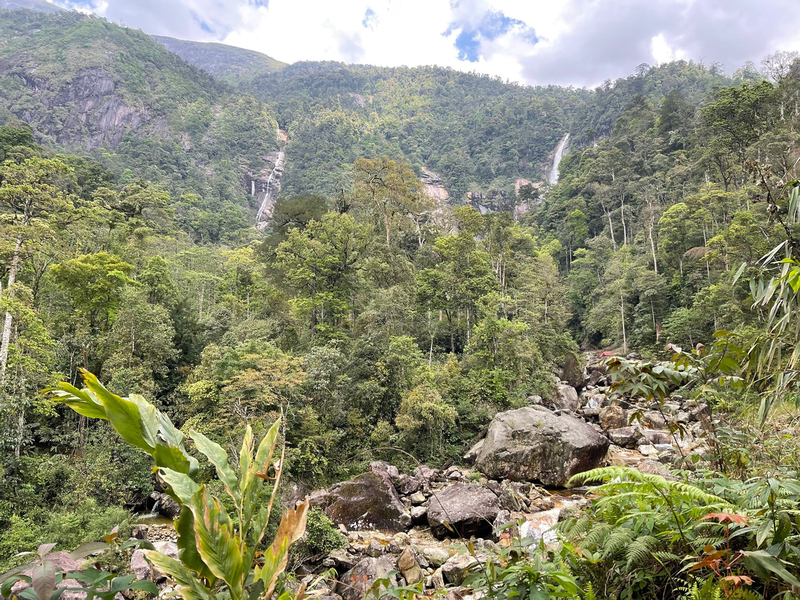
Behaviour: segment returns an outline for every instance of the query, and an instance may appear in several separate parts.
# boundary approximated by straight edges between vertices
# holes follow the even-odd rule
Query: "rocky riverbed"
[[[564,490],[572,475],[600,466],[617,465],[668,476],[668,466],[681,456],[704,451],[704,440],[710,417],[709,407],[675,396],[662,405],[629,398],[611,400],[603,366],[589,367],[577,387],[560,380],[550,398],[529,397],[530,406],[496,414],[483,438],[464,455],[463,465],[438,470],[422,464],[408,474],[385,462],[373,462],[366,473],[310,494],[311,505],[323,511],[346,537],[347,546],[295,565],[298,577],[311,581],[318,573],[334,568],[338,576],[329,580],[326,595],[333,600],[359,600],[376,579],[391,576],[391,582],[402,585],[422,582],[426,590],[449,588],[453,597],[467,597],[469,590],[460,588],[465,576],[496,549],[501,531],[550,543],[556,540],[552,528],[566,513],[578,511],[587,503],[582,490]],[[177,556],[173,530],[163,525],[140,525],[134,535],[154,541],[165,553]],[[142,579],[153,579],[170,591],[164,576],[153,572],[137,551],[131,566]],[[467,553],[465,541],[470,539],[476,554]]]

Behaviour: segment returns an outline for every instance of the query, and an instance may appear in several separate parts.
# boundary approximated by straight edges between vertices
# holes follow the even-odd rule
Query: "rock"
[[[490,424],[484,445],[475,464],[488,478],[524,481],[538,481],[545,485],[564,487],[572,475],[600,466],[609,446],[608,439],[596,432],[589,424],[570,415],[558,415],[542,407],[526,407],[516,410],[498,413]]]
[[[475,444],[471,447],[463,457],[463,459],[467,465],[473,464],[485,440],[481,439]]]
[[[427,587],[429,587],[437,590],[445,587],[445,585],[443,573],[441,568],[439,568],[434,571],[430,578],[430,581]]]
[[[636,427],[630,426],[607,430],[607,434],[612,443],[618,446],[626,448],[634,448],[639,437],[639,432]]]
[[[382,556],[384,552],[384,546],[375,540],[371,540],[366,550],[366,553],[368,556],[376,558]]]
[[[424,494],[420,492],[416,492],[410,496],[410,500],[413,506],[419,505],[425,502],[426,498]]]
[[[666,426],[666,422],[663,416],[657,411],[647,411],[643,413],[642,418],[644,424],[654,429],[663,430]]]
[[[579,389],[583,387],[585,381],[584,374],[577,356],[572,352],[568,352],[565,357],[564,364],[561,374],[561,379],[565,381],[571,386]]]
[[[529,516],[519,527],[519,533],[521,538],[531,538],[536,541],[542,540],[546,543],[550,543],[557,540],[557,535],[554,529],[559,519],[561,510],[557,508],[543,511]]]
[[[600,425],[605,430],[625,428],[629,424],[627,416],[624,410],[617,404],[610,405],[600,409],[599,416]]]
[[[656,430],[644,430],[643,433],[647,440],[652,444],[657,446],[660,445],[668,445],[672,443],[672,438],[668,431]]]
[[[579,398],[576,389],[570,385],[560,384],[560,383],[555,386],[554,392],[550,400],[551,404],[557,409],[565,410],[571,412],[577,410],[580,405]]]
[[[689,419],[692,421],[701,421],[706,418],[710,418],[711,414],[711,410],[707,404],[701,404],[694,408],[689,411]]]
[[[463,476],[460,470],[456,467],[452,467],[446,471],[446,475],[447,479],[452,480],[460,480]]]
[[[428,508],[424,506],[415,506],[411,508],[410,514],[412,519],[412,524],[419,524],[424,523],[427,519]]]
[[[491,491],[478,485],[466,483],[457,483],[430,497],[428,509],[428,522],[434,535],[439,538],[456,535],[467,538],[472,535],[491,534],[491,525],[500,509],[499,498]]]
[[[423,576],[421,569],[417,561],[411,548],[407,547],[398,558],[397,565],[403,576],[408,584],[412,585],[422,580]]]
[[[542,397],[538,395],[532,395],[527,397],[527,400],[530,405],[541,405],[543,401]]]
[[[334,523],[345,525],[348,530],[376,530],[393,533],[407,529],[411,526],[411,517],[400,500],[388,473],[370,471],[345,482],[334,485],[326,493],[312,497],[311,504],[322,509]]]
[[[403,549],[400,545],[396,540],[392,539],[386,547],[386,552],[396,555],[402,553]]]
[[[641,454],[646,457],[655,456],[659,453],[654,446],[649,444],[644,445],[640,445],[638,449]]]
[[[130,562],[130,568],[135,573],[138,580],[143,581],[150,580],[152,574],[150,564],[146,561],[144,552],[140,549],[138,549],[133,552]]]
[[[438,547],[426,547],[421,550],[422,557],[423,555],[429,562],[429,563],[435,567],[439,567],[449,560],[450,554],[446,549]]]
[[[459,554],[451,557],[442,565],[441,569],[445,580],[454,585],[460,585],[464,580],[471,570],[478,568],[481,563],[488,559],[488,554],[481,552],[477,552],[476,557],[469,554]]]
[[[335,549],[329,553],[328,557],[333,560],[338,568],[345,570],[351,569],[358,563],[358,558],[350,554],[345,549]]]
[[[595,386],[605,377],[606,371],[606,367],[603,365],[595,365],[591,366],[587,366],[586,371],[587,371],[588,377],[585,382],[585,386]]]
[[[394,568],[392,561],[385,557],[379,558],[365,558],[358,562],[353,568],[343,575],[341,580],[337,587],[337,591],[344,600],[361,600],[376,580],[386,578]],[[397,586],[396,578],[392,575],[391,584]]]
[[[136,539],[140,540],[144,540],[148,539],[148,535],[149,527],[143,524],[138,524],[140,525],[135,525],[132,529],[131,536]]]
[[[149,497],[155,501],[153,511],[163,516],[174,519],[180,515],[180,505],[166,493],[154,491]]]

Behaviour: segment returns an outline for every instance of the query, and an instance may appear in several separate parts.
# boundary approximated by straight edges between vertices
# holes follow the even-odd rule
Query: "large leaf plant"
[[[171,577],[184,600],[257,600],[270,598],[276,590],[279,578],[287,566],[289,546],[304,534],[309,504],[307,500],[284,513],[276,534],[269,547],[263,547],[271,512],[278,492],[283,462],[283,448],[278,459],[274,461],[279,440],[280,420],[276,421],[256,448],[251,427],[247,426],[236,467],[231,466],[226,450],[197,431],[190,431],[189,436],[195,447],[213,466],[235,509],[229,514],[222,502],[196,480],[199,464],[184,448],[185,436],[167,417],[141,396],[120,397],[107,390],[92,373],[81,371],[85,386],[82,390],[63,382],[51,391],[55,399],[86,417],[106,419],[124,440],[152,456],[158,474],[168,487],[168,494],[180,504],[181,510],[175,524],[178,535],[179,560],[151,550],[146,553],[148,560]],[[289,598],[288,592],[280,597]]]

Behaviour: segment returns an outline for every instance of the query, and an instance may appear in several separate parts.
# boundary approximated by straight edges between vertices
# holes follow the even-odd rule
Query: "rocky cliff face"
[[[101,67],[93,67],[79,71],[74,78],[63,84],[52,86],[50,80],[36,75],[36,69],[30,67],[23,53],[0,62],[0,77],[10,77],[31,92],[31,100],[25,107],[15,111],[15,116],[28,124],[35,124],[38,131],[54,140],[57,144],[90,150],[101,147],[116,148],[125,133],[137,129],[150,119],[147,109],[141,106],[129,106],[117,91],[115,81],[111,74]]]

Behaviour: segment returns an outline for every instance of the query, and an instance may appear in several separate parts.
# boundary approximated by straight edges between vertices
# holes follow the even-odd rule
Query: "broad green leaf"
[[[755,571],[763,575],[765,571],[773,573],[790,585],[800,587],[800,581],[789,572],[785,568],[778,559],[770,555],[766,551],[760,550],[759,551],[743,552],[745,559],[745,563]]]
[[[172,491],[177,497],[181,504],[186,505],[190,505],[193,497],[201,487],[185,474],[170,469],[162,468],[160,472],[162,478],[170,487]]]
[[[139,415],[144,439],[151,447],[155,447],[158,442],[159,425],[157,413],[157,409],[140,395],[136,394],[130,394],[128,400],[135,403],[139,410]]]
[[[192,512],[188,506],[183,505],[179,517],[175,522],[176,531],[178,535],[177,544],[179,550],[181,561],[190,569],[207,578],[212,578],[213,576],[203,561],[198,551],[194,532],[194,517]]]
[[[102,542],[89,542],[81,545],[68,554],[70,557],[76,560],[84,558],[94,553],[107,549],[109,544]]]
[[[256,455],[254,468],[267,470],[277,443],[281,420],[278,418],[268,431],[259,445]]]
[[[188,475],[192,472],[190,458],[190,456],[183,450],[174,446],[157,443],[152,453],[155,464],[160,467],[170,469],[174,471]]]
[[[60,382],[57,387],[49,390],[54,397],[56,402],[65,404],[79,414],[88,418],[94,418],[107,420],[108,418],[105,411],[105,407],[97,400],[95,396],[86,390],[79,390],[70,384],[65,382]]]
[[[279,576],[283,571],[288,561],[288,541],[285,537],[276,550],[274,542],[264,555],[264,564],[262,567],[256,566],[254,576],[256,581],[264,582],[265,592],[262,598],[271,598],[275,588]]]
[[[33,568],[31,574],[31,580],[33,588],[38,596],[39,600],[48,600],[55,589],[56,567],[54,563],[48,560],[44,560]]]
[[[195,576],[180,562],[157,552],[153,551],[148,551],[144,554],[150,562],[161,570],[169,575],[177,584],[177,590],[184,600],[216,600],[215,596],[199,582]]]
[[[81,370],[85,382],[90,391],[94,393],[105,408],[107,416],[112,425],[125,441],[149,454],[153,453],[153,447],[147,441],[143,432],[143,427],[138,405],[134,402],[120,397],[110,392],[102,386],[95,376],[87,371]]]
[[[193,497],[191,506],[195,519],[194,526],[198,549],[203,561],[214,575],[227,583],[233,600],[238,600],[242,597],[245,579],[250,564],[245,565],[241,539],[230,526],[230,519],[215,499],[210,503],[205,489],[200,488]]]
[[[225,487],[227,492],[234,500],[238,504],[241,498],[238,486],[237,477],[229,465],[227,452],[218,444],[210,440],[202,434],[196,431],[192,430],[190,435],[196,446],[199,451],[204,454],[215,467],[218,477]]]

